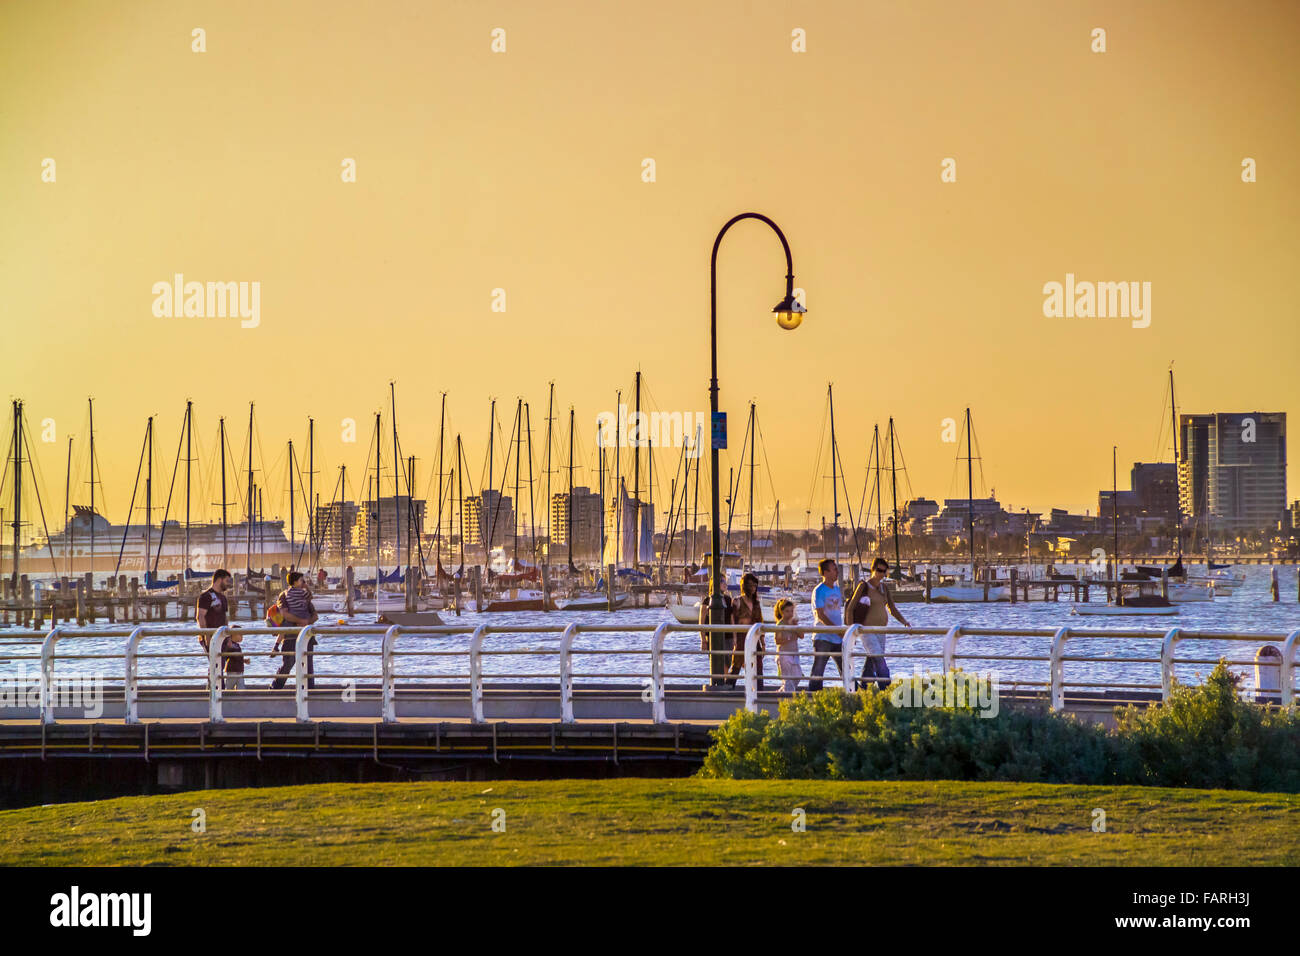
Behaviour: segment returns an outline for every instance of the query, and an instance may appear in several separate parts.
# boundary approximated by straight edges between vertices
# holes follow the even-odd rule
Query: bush
[[[983,717],[975,706],[897,707],[888,692],[873,688],[848,695],[834,688],[783,700],[777,716],[738,711],[713,733],[714,741],[700,774],[706,777],[741,779],[766,778],[863,780],[961,780],[1222,787],[1300,792],[1300,718],[1290,712],[1268,712],[1239,698],[1235,678],[1222,662],[1201,687],[1178,687],[1169,702],[1144,709],[1130,707],[1120,712],[1116,732],[1059,713],[1004,709],[995,717]]]
[[[1118,736],[1126,743],[1124,774],[1134,782],[1154,785],[1300,792],[1300,718],[1293,712],[1264,709],[1240,699],[1238,678],[1221,661],[1200,687],[1176,686],[1168,702],[1144,710],[1131,706],[1119,711]]]

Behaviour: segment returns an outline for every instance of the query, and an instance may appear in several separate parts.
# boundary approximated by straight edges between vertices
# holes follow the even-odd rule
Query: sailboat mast
[[[22,428],[22,402],[16,399],[13,403],[14,424],[13,429],[14,463],[14,476],[12,538],[12,549],[13,562],[11,576],[11,588],[16,589],[19,583],[21,513],[22,491],[22,476],[23,462],[22,451],[24,439]],[[10,593],[17,593],[13,589]]]
[[[623,503],[624,491],[621,472],[621,450],[622,438],[621,427],[622,421],[621,390],[617,390],[616,395],[616,407],[619,411],[616,422],[614,475],[610,478],[613,486],[614,514],[614,563],[616,571],[623,548],[623,537],[621,525],[621,519],[623,515]]]
[[[461,464],[463,453],[460,433],[456,436],[457,453],[456,474],[458,506],[457,510],[460,516],[460,540],[458,577],[464,570],[465,552],[464,504],[462,478],[463,472]]]
[[[295,547],[295,529],[294,516],[295,500],[294,477],[294,453],[292,439],[288,443],[289,500],[289,562],[291,568],[296,569],[296,564],[294,559]]]
[[[490,408],[489,437],[487,488],[487,495],[479,495],[483,506],[480,511],[480,525],[489,529],[488,538],[492,536],[494,529],[486,522],[486,506],[493,490],[494,436],[496,399],[492,398]],[[491,540],[484,540],[482,544],[484,551],[484,559],[486,563],[491,546]]]
[[[151,415],[148,420],[147,433],[147,454],[148,458],[146,480],[146,537],[145,560],[146,584],[149,583],[150,557],[152,553],[151,516],[152,469],[153,449],[153,419]]]
[[[702,433],[702,427],[697,424],[694,447],[696,460],[694,483],[694,502],[692,522],[692,539],[695,551],[698,552],[698,531],[699,483],[702,453],[701,449]]]
[[[309,467],[308,474],[309,484],[307,500],[309,520],[308,535],[308,550],[313,556],[313,564],[315,560],[315,550],[316,512],[313,506],[315,501],[314,490],[314,419],[309,417]]]
[[[190,564],[191,516],[191,478],[192,436],[192,401],[187,400],[186,413],[186,491],[184,551],[182,581],[186,579]]]
[[[382,432],[381,423],[381,413],[377,412],[375,428],[375,472],[373,478],[373,490],[371,494],[372,513],[374,516],[375,534],[376,586],[376,606],[378,609],[379,597],[379,587],[381,574],[380,561],[380,555],[382,520],[379,505],[381,466]]]
[[[526,402],[524,406],[525,421],[528,437],[527,443],[529,454],[528,474],[529,502],[529,521],[530,551],[535,565],[537,561],[537,541],[535,513],[535,500],[533,466],[533,451],[531,443],[531,430],[530,407]]]
[[[571,405],[570,410],[569,445],[568,454],[568,503],[566,511],[566,537],[568,548],[568,562],[570,572],[573,567],[573,459],[574,433],[574,410]]]
[[[394,487],[394,507],[395,561],[400,563],[401,549],[401,526],[400,489],[399,470],[402,466],[398,450],[395,402],[395,383],[390,381],[391,424],[393,448]],[[380,493],[377,485],[376,492],[377,500]]]
[[[831,439],[832,486],[833,500],[833,525],[832,530],[834,538],[835,562],[838,567],[840,556],[839,552],[838,495],[838,479],[836,470],[837,448],[834,420],[833,389],[832,384],[828,383],[828,397],[830,413]]]
[[[219,454],[221,465],[221,512],[222,546],[223,553],[222,564],[223,569],[229,565],[228,551],[227,496],[226,467],[226,459],[225,455],[226,445],[224,417],[220,417],[219,422]]]
[[[75,534],[70,517],[70,484],[73,438],[70,434],[68,441],[67,460],[65,483],[65,547],[67,554],[67,560],[65,564],[68,575],[72,574],[73,535]]]
[[[601,514],[599,526],[600,564],[604,564],[604,558],[606,537],[605,533],[606,525],[605,502],[605,478],[604,474],[605,458],[605,453],[601,438],[601,429],[598,423],[597,431],[598,468],[599,472],[598,480]]]
[[[881,481],[881,451],[879,439],[879,429],[878,423],[873,426],[873,453],[876,464],[876,473],[875,494],[877,501],[877,530],[876,541],[878,553],[882,548],[883,516],[883,500]]]
[[[511,571],[518,570],[518,552],[519,518],[521,505],[520,496],[520,461],[522,449],[523,409],[522,399],[517,397],[517,406],[515,428],[516,444],[515,459],[514,505],[512,509],[513,527],[513,557],[514,565]]]
[[[753,535],[754,503],[755,454],[757,441],[756,424],[756,404],[751,400],[750,407],[750,456],[748,540],[748,556],[750,567],[754,567],[754,557],[753,553],[754,543]]]
[[[438,466],[437,470],[438,500],[437,522],[435,528],[435,573],[441,569],[441,524],[443,516],[443,458],[444,444],[446,392],[444,391],[441,397],[440,408],[440,422],[438,446]],[[442,582],[438,582],[440,588]]]
[[[1176,519],[1175,526],[1176,534],[1177,564],[1181,565],[1182,552],[1181,531],[1182,521],[1180,483],[1177,478],[1179,464],[1178,441],[1178,424],[1177,419],[1174,386],[1174,377],[1172,363],[1169,370],[1171,423],[1174,447],[1173,459],[1175,468],[1176,488],[1175,502],[1176,508]]]
[[[1113,472],[1112,495],[1113,529],[1114,555],[1114,572],[1116,581],[1119,581],[1120,573],[1119,528],[1117,486],[1117,446],[1113,446],[1113,460],[1112,464]],[[1121,599],[1116,603],[1123,603],[1117,584],[1117,595]]]
[[[639,570],[640,564],[641,509],[639,481],[640,463],[640,450],[642,426],[640,406],[641,384],[641,373],[638,369],[635,376],[635,415],[633,419],[631,441],[634,458],[634,484],[633,525],[632,532],[634,553],[632,567]]]
[[[973,446],[971,442],[971,416],[969,406],[966,410],[966,422],[968,453],[968,531],[973,581],[975,570],[975,551],[974,528],[973,499]]]
[[[547,566],[550,567],[550,553],[552,533],[551,522],[551,455],[554,382],[550,381],[548,391],[547,429],[545,457],[546,461],[546,475],[544,505],[546,517],[547,552]]]
[[[91,513],[90,536],[90,558],[89,567],[93,576],[95,553],[95,444],[93,421],[93,398],[88,398],[89,413],[90,443],[90,507]]]
[[[346,552],[347,548],[345,523],[343,519],[345,509],[343,505],[346,500],[346,465],[340,465],[340,485],[338,521],[339,542],[340,578],[346,585],[346,576],[345,571],[347,563]]]
[[[891,497],[893,532],[895,551],[895,575],[901,575],[901,562],[899,538],[899,525],[897,503],[895,440],[894,420],[890,417],[889,422],[889,433],[891,453]]]
[[[255,506],[253,482],[253,468],[252,463],[254,442],[253,441],[253,421],[254,405],[250,401],[250,407],[248,437],[248,463],[246,508],[247,508],[246,545],[246,572],[251,575],[252,570],[251,565],[253,545],[254,511]]]

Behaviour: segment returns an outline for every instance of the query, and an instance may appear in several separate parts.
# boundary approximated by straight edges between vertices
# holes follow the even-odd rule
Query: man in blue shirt
[[[813,591],[812,600],[815,624],[838,627],[843,625],[843,595],[838,583],[838,566],[832,558],[823,558],[817,566],[823,580]],[[815,657],[808,686],[810,693],[822,689],[822,677],[829,659],[835,659],[837,673],[841,673],[839,656],[842,648],[842,636],[827,633],[814,635],[814,647]]]

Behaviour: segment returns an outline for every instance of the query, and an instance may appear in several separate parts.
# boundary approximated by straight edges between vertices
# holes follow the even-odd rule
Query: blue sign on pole
[[[726,412],[712,412],[711,448],[716,449],[726,449],[727,443]]]

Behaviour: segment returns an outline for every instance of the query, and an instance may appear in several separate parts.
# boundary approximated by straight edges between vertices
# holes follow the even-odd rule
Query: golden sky
[[[720,380],[736,465],[748,400],[756,400],[784,525],[811,508],[816,523],[829,489],[814,467],[829,380],[835,383],[838,438],[856,508],[873,424],[895,416],[913,491],[928,496],[964,495],[941,424],[972,406],[987,484],[1011,507],[1094,509],[1118,444],[1123,488],[1129,462],[1158,458],[1166,368],[1175,361],[1180,411],[1298,411],[1300,4],[1289,2],[800,2],[71,2],[0,3],[0,391],[26,400],[29,421],[55,420],[55,441],[36,444],[47,493],[61,510],[68,433],[79,460],[89,394],[95,396],[97,442],[112,519],[124,518],[147,414],[157,414],[157,462],[167,478],[187,397],[210,458],[218,415],[226,415],[237,452],[253,400],[268,471],[314,415],[321,485],[364,466],[370,421],[396,380],[404,451],[419,456],[422,487],[435,454],[441,391],[479,483],[490,395],[508,434],[516,395],[530,402],[539,465],[548,380],[555,380],[558,418],[572,403],[589,453],[597,418],[640,367],[659,409],[707,410],[709,254],[717,229],[736,212],[761,211],[785,229],[810,313],[799,331],[780,332],[769,313],[784,291],[780,244],[761,224],[743,223],[723,243],[719,282]],[[1044,318],[1043,285],[1070,274],[1091,281],[1151,282],[1151,326],[1138,329],[1125,319]],[[260,282],[260,323],[153,315],[154,282],[186,280]],[[358,420],[358,443],[341,442],[340,420]],[[1258,182],[1242,183],[1243,158],[1256,160]],[[955,159],[957,182],[940,182],[941,162]],[[343,159],[356,159],[356,183],[340,179]],[[206,31],[206,53],[191,51],[193,29]],[[1092,52],[1094,28],[1105,29],[1106,53]],[[506,52],[491,51],[493,29],[505,30]],[[493,289],[506,290],[506,312],[493,312]],[[793,30],[806,31],[806,52],[792,52]],[[42,182],[44,159],[55,160],[56,182]],[[642,181],[643,159],[655,160],[655,182]],[[764,475],[761,513],[773,500]]]

